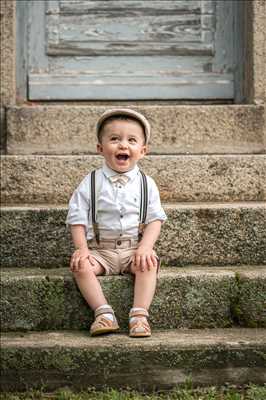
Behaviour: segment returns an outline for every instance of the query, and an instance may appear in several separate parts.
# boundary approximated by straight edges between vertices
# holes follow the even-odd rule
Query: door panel
[[[27,51],[28,55],[27,64],[28,98],[32,100],[97,100],[180,99],[234,99],[235,75],[234,44],[235,8],[234,0],[149,1],[103,1],[79,0],[21,1],[27,9],[26,15],[28,30]]]
[[[214,18],[213,13],[213,7],[209,7],[208,14],[201,14],[201,1],[188,2],[170,1],[125,1],[107,2],[97,1],[70,3],[58,1],[58,10],[47,10],[47,35],[48,41],[47,54],[56,55],[153,55],[161,54],[173,55],[185,55],[191,53],[209,54],[213,53]]]

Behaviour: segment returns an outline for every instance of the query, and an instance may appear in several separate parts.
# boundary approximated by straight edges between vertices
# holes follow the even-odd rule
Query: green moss
[[[159,282],[157,293],[160,294],[155,296],[150,312],[152,321],[155,325],[160,318],[160,323],[169,328],[177,328],[184,327],[195,328],[220,327],[231,326],[232,322],[230,310],[230,304],[231,298],[234,294],[234,289],[235,285],[233,275],[229,274],[224,276],[212,275],[205,274],[197,275],[189,274],[189,270],[187,270],[187,276],[179,276],[177,270],[175,279],[167,278]]]
[[[249,327],[251,328],[266,327],[266,280],[264,276],[260,274],[254,275],[249,275],[248,272],[246,274],[236,273],[237,296],[235,297],[235,301],[231,304],[231,309],[234,319],[239,325]]]
[[[222,346],[213,348],[199,349],[170,349],[164,350],[161,346],[150,349],[132,349],[125,346],[113,346],[108,348],[102,347],[90,349],[69,348],[57,347],[44,349],[40,348],[37,350],[28,348],[22,349],[3,349],[2,368],[3,372],[10,370],[24,370],[31,371],[38,370],[43,371],[47,370],[80,372],[101,374],[103,366],[109,371],[117,373],[124,371],[125,365],[130,365],[133,371],[140,373],[147,369],[147,365],[159,368],[184,368],[193,370],[200,368],[218,368],[227,367],[228,363],[232,363],[232,366],[243,366],[243,360],[251,366],[263,366],[265,361],[265,354],[263,350],[257,349],[226,349]]]
[[[58,273],[54,272],[44,274],[37,270],[37,272],[31,271],[20,276],[6,274],[2,281],[2,310],[3,314],[2,323],[2,329],[7,330],[87,329],[93,320],[93,314],[80,293],[70,274],[64,271]],[[235,282],[232,272],[222,275],[210,274],[202,272],[196,273],[187,269],[181,269],[174,274],[163,274],[159,280],[154,300],[150,309],[150,321],[154,329],[164,329],[184,327],[192,328],[225,327],[232,325],[232,317],[230,311],[230,304],[235,292]],[[118,318],[121,329],[127,332],[128,326],[128,313],[133,301],[133,277],[129,276],[100,277],[101,284],[108,301],[113,307]]]

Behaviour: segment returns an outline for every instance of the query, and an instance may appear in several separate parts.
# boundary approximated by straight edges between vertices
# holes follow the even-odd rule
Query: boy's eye
[[[129,139],[129,143],[130,142],[136,143],[137,142],[136,138],[133,138],[133,137]]]
[[[118,139],[118,137],[117,136],[113,136],[109,139],[112,141],[117,141]]]

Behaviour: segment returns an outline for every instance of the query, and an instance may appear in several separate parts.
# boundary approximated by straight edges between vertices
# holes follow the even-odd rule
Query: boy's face
[[[101,143],[97,143],[97,150],[105,159],[107,165],[116,172],[121,173],[131,170],[141,158],[143,158],[147,151],[145,143],[145,139],[143,129],[137,121],[129,120],[121,120],[117,119],[106,123],[103,129]]]

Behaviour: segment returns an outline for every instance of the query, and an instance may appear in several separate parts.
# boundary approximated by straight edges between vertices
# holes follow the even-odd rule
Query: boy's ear
[[[97,151],[100,155],[102,152],[102,145],[99,143],[97,143]]]
[[[143,153],[143,156],[147,154],[148,154],[149,150],[148,146],[146,145],[144,145],[142,149]]]

